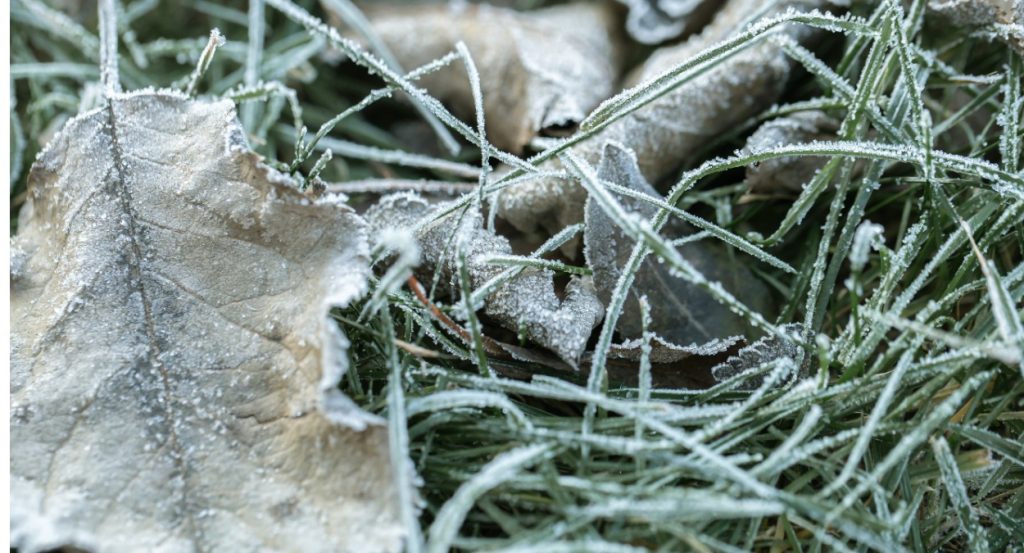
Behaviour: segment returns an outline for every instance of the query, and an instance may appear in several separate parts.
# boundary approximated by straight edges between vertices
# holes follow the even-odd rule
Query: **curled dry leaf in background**
[[[635,152],[641,170],[650,182],[657,182],[669,172],[692,159],[699,150],[720,135],[774,103],[782,92],[792,64],[780,47],[769,40],[761,40],[692,80],[677,87],[658,99],[612,123],[595,136],[573,150],[589,163],[596,164],[600,158],[602,145],[611,140],[624,144]],[[550,231],[581,221],[586,191],[574,181],[563,179],[540,179],[516,185],[503,192],[498,201],[500,215],[521,230],[529,231],[541,226]],[[636,84],[651,79],[739,31],[750,18],[765,11],[762,0],[729,0],[703,31],[680,44],[659,49],[636,71],[630,82]],[[763,16],[777,14],[789,7],[804,10],[825,6],[825,0],[793,1],[781,1]],[[799,40],[808,34],[806,28],[790,25],[783,31]]]
[[[680,353],[720,353],[735,341],[733,337],[747,335],[746,321],[702,289],[671,274],[669,268],[652,256],[647,257],[637,272],[616,327],[617,331],[629,340],[642,336],[642,328],[639,298],[647,295],[651,310],[650,330],[669,343],[688,347],[674,349]],[[596,201],[588,200],[586,207],[585,252],[588,264],[592,268],[595,287],[602,301],[608,303],[636,242],[603,211]],[[719,244],[696,241],[679,246],[679,253],[709,280],[719,282],[743,303],[761,313],[769,311],[767,290],[744,265],[736,261]],[[659,199],[657,192],[645,181],[631,152],[614,143],[607,143],[598,171],[598,178]],[[652,219],[658,207],[633,198],[619,197],[623,207],[643,219]],[[671,230],[679,237],[691,234],[694,230],[684,223],[675,223]]]
[[[956,27],[979,27],[1004,41],[1024,55],[1024,0],[929,0],[928,5],[929,10],[949,18]]]
[[[552,271],[533,268],[527,268],[496,288],[484,299],[484,313],[510,331],[519,332],[521,328],[528,339],[550,350],[572,366],[576,365],[593,329],[603,317],[603,306],[596,296],[589,277],[573,277],[566,288],[564,300],[556,295]],[[450,282],[450,296],[458,297],[458,251],[460,247],[465,256],[471,289],[476,290],[509,268],[488,262],[490,255],[511,255],[512,249],[507,239],[483,227],[483,219],[478,209],[471,207],[464,211],[458,210],[431,221],[415,234],[420,249],[422,262],[419,270],[425,281],[432,279],[435,270],[440,270],[441,278]],[[450,204],[443,204],[433,207],[423,198],[413,193],[386,196],[365,214],[373,236],[379,236],[387,228],[411,228],[433,212],[443,211]]]
[[[249,151],[231,101],[198,102],[171,91],[113,95],[105,106],[74,118],[36,161],[15,247],[20,268],[12,277],[11,528],[15,545],[25,552],[68,546],[99,551],[398,551],[402,534],[384,427],[341,394],[336,385],[346,369],[346,339],[327,312],[364,293],[368,255],[363,221],[349,209],[311,201]]]
[[[800,112],[768,121],[759,127],[747,140],[744,153],[754,153],[785,145],[835,139],[840,124],[822,111],[815,111]],[[797,156],[765,160],[748,166],[746,172],[746,180],[752,192],[768,194],[775,193],[799,193],[805,184],[810,181],[819,169],[824,166],[827,160],[820,157]]]
[[[697,29],[704,24],[722,2],[722,0],[618,0],[629,8],[626,23],[626,30],[633,39],[644,44],[655,44],[684,35]]]
[[[454,50],[457,41],[465,42],[479,72],[489,140],[499,148],[517,153],[544,129],[570,127],[582,120],[597,104],[611,94],[619,75],[620,42],[616,30],[618,23],[608,5],[602,2],[571,4],[524,12],[494,6],[457,3],[411,6],[389,4],[367,5],[367,13],[374,29],[404,68],[414,68],[435,60]],[[465,68],[457,63],[420,80],[431,94],[451,104],[461,116],[474,121],[474,102]]]

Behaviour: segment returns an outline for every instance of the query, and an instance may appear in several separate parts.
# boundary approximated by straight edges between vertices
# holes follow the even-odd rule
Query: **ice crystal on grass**
[[[117,47],[117,15],[114,0],[100,0],[98,7],[100,30],[99,28],[100,46],[99,58],[100,62],[100,80],[108,94],[120,92],[121,88]]]
[[[743,341],[743,337],[738,335],[687,345],[679,345],[669,342],[657,335],[653,335],[650,340],[644,341],[640,338],[634,338],[611,346],[608,353],[610,358],[622,359],[641,362],[646,347],[649,361],[653,363],[674,363],[688,358],[692,356],[701,356],[710,357],[724,353]]]
[[[198,83],[209,68],[217,49],[225,45],[226,41],[225,37],[220,33],[219,29],[214,28],[210,32],[209,39],[200,56],[195,69],[190,76],[184,92],[191,97],[196,94]]]

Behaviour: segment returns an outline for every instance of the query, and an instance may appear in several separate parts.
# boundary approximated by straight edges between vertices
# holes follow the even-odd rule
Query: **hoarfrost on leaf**
[[[361,411],[336,388],[346,368],[346,338],[328,315],[329,308],[347,304],[365,291],[368,255],[363,222],[350,209],[313,200],[297,191],[289,178],[268,168],[248,148],[231,101],[193,101],[172,91],[112,94],[101,107],[73,119],[36,160],[15,246],[21,268],[11,290],[12,354],[11,481],[13,544],[25,552],[66,546],[101,551],[397,551],[402,535],[388,454],[386,430],[378,419]]]
[[[372,236],[382,235],[388,228],[417,228],[416,238],[422,253],[422,264],[419,271],[425,280],[431,280],[436,269],[447,283],[450,297],[459,297],[457,251],[461,249],[465,256],[471,289],[476,290],[493,279],[500,278],[507,268],[489,261],[493,256],[512,254],[512,249],[507,239],[487,229],[480,209],[474,206],[436,217],[454,204],[444,203],[433,206],[418,194],[402,193],[384,197],[366,213]],[[603,306],[596,296],[590,277],[573,276],[566,288],[564,299],[560,300],[555,291],[552,271],[528,266],[493,288],[483,300],[483,312],[510,331],[517,332],[523,330],[528,339],[552,351],[570,365],[576,365],[594,328],[603,317]]]

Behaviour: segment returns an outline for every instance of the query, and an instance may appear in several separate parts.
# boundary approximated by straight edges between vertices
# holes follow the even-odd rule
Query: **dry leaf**
[[[618,71],[620,45],[615,30],[618,23],[608,6],[602,3],[577,3],[526,12],[492,6],[457,3],[414,6],[378,5],[368,7],[368,15],[374,29],[404,68],[418,67],[439,58],[452,51],[459,40],[465,43],[479,71],[488,139],[499,148],[518,154],[538,133],[550,129],[561,129],[575,125],[592,109],[611,94],[619,76]],[[465,68],[456,63],[419,81],[432,95],[452,104],[458,114],[474,121],[474,103]]]
[[[765,363],[785,357],[795,361],[799,356],[800,348],[795,338],[805,339],[809,337],[802,324],[793,323],[778,327],[781,332],[794,338],[790,340],[785,340],[776,335],[765,336],[753,343],[740,349],[736,355],[730,357],[724,362],[711,368],[712,374],[717,381],[724,381],[745,371],[759,367]],[[745,388],[755,388],[759,383],[760,379],[752,379],[743,384]]]
[[[949,18],[956,27],[982,27],[987,32],[1001,39],[1024,55],[1024,0],[929,0],[928,5],[929,10]]]
[[[759,127],[747,140],[744,152],[751,153],[767,150],[780,146],[817,141],[834,140],[839,127],[838,123],[823,112],[815,111],[800,112],[768,121]],[[799,193],[805,184],[809,182],[820,168],[824,166],[827,160],[821,157],[797,156],[771,159],[749,165],[746,171],[746,180],[752,192],[769,194],[774,193]]]
[[[14,244],[21,269],[12,275],[11,529],[14,543],[23,552],[66,546],[99,551],[398,551],[401,535],[385,428],[336,390],[346,367],[346,339],[328,315],[329,307],[348,303],[365,291],[368,255],[362,219],[344,207],[314,202],[292,188],[289,178],[268,168],[248,149],[232,103],[191,101],[177,92],[146,92],[112,96],[106,105],[73,119],[40,156],[31,173],[29,197]]]
[[[522,331],[528,339],[550,350],[572,366],[576,365],[593,329],[603,317],[603,306],[596,297],[589,277],[573,277],[566,288],[564,300],[556,296],[552,271],[528,268],[495,289],[484,299],[484,313],[512,332]],[[415,234],[423,262],[419,270],[424,281],[430,282],[435,270],[439,270],[442,279],[448,283],[450,297],[457,297],[459,288],[457,252],[460,247],[464,253],[471,287],[475,290],[508,268],[488,262],[490,255],[512,255],[512,249],[507,239],[485,228],[480,211],[471,207],[464,211],[458,210],[431,221]],[[409,229],[432,213],[444,211],[452,204],[446,203],[432,207],[424,198],[412,193],[386,196],[366,213],[372,236],[382,236],[386,229]]]
[[[700,149],[719,135],[774,103],[782,92],[791,69],[792,64],[780,47],[769,40],[763,40],[733,56],[698,77],[606,127],[602,132],[575,148],[574,153],[594,165],[600,160],[602,146],[609,141],[620,142],[635,151],[641,170],[650,182],[656,182],[681,164],[691,160]],[[522,183],[508,189],[499,198],[499,214],[522,231],[531,231],[540,226],[552,232],[582,219],[586,191],[573,180],[548,178]],[[658,49],[632,77],[633,84],[653,78],[740,30],[742,24],[762,7],[761,0],[730,0],[700,34],[680,44]],[[825,0],[815,0],[807,2],[782,2],[765,15],[777,14],[789,5],[804,10],[825,5]],[[796,26],[788,26],[785,32],[799,39],[807,31]]]
[[[637,272],[615,330],[628,339],[640,338],[642,331],[639,297],[647,296],[651,309],[651,329],[667,343],[691,346],[677,349],[684,353],[706,351],[711,354],[719,353],[734,342],[733,337],[747,334],[747,326],[744,320],[697,286],[670,274],[669,268],[652,256],[648,256]],[[588,264],[592,269],[595,287],[601,300],[608,303],[635,244],[634,240],[609,217],[596,201],[588,200],[586,208],[585,253]],[[767,289],[745,267],[732,258],[717,244],[695,241],[679,246],[678,252],[709,280],[719,282],[742,302],[762,314],[769,310]],[[660,199],[657,193],[645,180],[631,152],[616,143],[607,143],[598,171],[599,178]],[[658,208],[648,203],[628,197],[619,197],[622,207],[644,219],[652,219]],[[679,237],[691,234],[694,230],[684,223],[676,223],[670,231]]]
[[[678,37],[699,28],[704,24],[722,2],[722,0],[618,0],[629,8],[626,23],[626,30],[634,40],[644,44],[655,44]]]

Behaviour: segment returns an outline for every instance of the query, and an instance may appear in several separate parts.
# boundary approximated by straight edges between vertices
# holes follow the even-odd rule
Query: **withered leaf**
[[[615,29],[617,22],[606,4],[582,2],[525,12],[495,6],[448,3],[413,6],[380,5],[368,7],[367,13],[374,29],[404,68],[418,67],[451,52],[459,40],[465,43],[479,71],[488,138],[497,147],[517,154],[539,133],[547,129],[570,127],[584,118],[591,109],[611,94],[618,77],[620,46]],[[466,73],[460,63],[425,77],[420,81],[432,95],[452,104],[458,114],[473,120],[474,103]]]
[[[388,454],[386,429],[336,389],[346,366],[347,340],[327,314],[331,306],[344,305],[364,292],[368,253],[362,219],[344,207],[311,201],[249,150],[230,101],[192,101],[175,92],[147,91],[110,97],[104,106],[73,119],[45,150],[33,168],[15,250],[23,252],[12,285],[11,528],[15,545],[25,552],[66,546],[97,551],[397,551],[402,535]]]
[[[835,139],[839,126],[838,122],[828,116],[824,112],[813,110],[801,112],[771,120],[763,124],[748,138],[744,149],[745,153],[753,153],[785,145]],[[746,180],[752,192],[759,193],[799,193],[805,184],[811,180],[819,169],[825,165],[826,160],[820,157],[799,156],[765,160],[747,167]]]
[[[763,40],[716,65],[706,72],[608,126],[595,136],[573,149],[576,154],[591,164],[598,163],[603,145],[610,140],[626,145],[635,152],[641,171],[650,182],[656,182],[678,166],[691,160],[709,141],[774,103],[784,89],[792,64],[780,47],[771,41]],[[577,183],[568,179],[548,178],[525,182],[509,188],[499,197],[499,214],[519,229],[528,232],[540,226],[551,232],[580,221],[587,192]],[[633,74],[629,84],[637,84],[655,77],[742,29],[742,24],[764,7],[760,0],[729,0],[700,33],[679,44],[660,48]],[[824,5],[826,0],[799,1],[782,1],[764,15],[773,15],[791,6],[796,9],[807,10]],[[806,35],[806,29],[789,25],[784,31],[798,39]]]
[[[516,332],[522,331],[529,340],[550,350],[572,366],[576,366],[592,331],[603,317],[603,306],[596,297],[590,277],[573,277],[566,288],[564,300],[556,295],[552,271],[533,268],[527,268],[494,289],[484,300],[483,312],[507,329]],[[485,228],[479,208],[470,207],[435,218],[418,230],[415,236],[420,249],[422,262],[419,271],[425,281],[431,280],[438,269],[451,298],[459,295],[457,250],[461,248],[465,256],[471,288],[475,290],[505,271],[506,267],[490,263],[489,256],[512,254],[512,249],[507,239]],[[446,210],[452,204],[444,203],[432,206],[422,197],[413,193],[403,193],[384,197],[366,213],[372,236],[379,236],[388,228],[411,228],[434,213]]]
[[[648,256],[638,271],[615,329],[627,339],[639,338],[642,334],[639,298],[647,295],[651,310],[651,329],[666,342],[691,347],[675,348],[680,353],[706,351],[718,353],[733,342],[732,337],[746,335],[748,329],[744,320],[699,287],[670,274],[669,269],[653,256]],[[602,301],[608,303],[635,243],[604,211],[596,201],[589,199],[586,206],[585,255],[593,274],[595,287]],[[769,308],[767,290],[746,267],[734,260],[717,244],[695,241],[678,246],[679,253],[709,280],[719,282],[741,301],[762,314]],[[598,170],[598,178],[659,199],[657,192],[646,182],[632,153],[614,142],[608,142]],[[623,207],[645,219],[652,219],[658,207],[633,198],[619,197]],[[683,222],[675,222],[669,231],[677,237],[685,236],[695,231]]]
[[[765,336],[742,348],[734,355],[711,369],[712,374],[716,380],[723,381],[741,373],[777,359],[788,358],[795,361],[799,358],[800,347],[795,339],[808,339],[808,334],[802,324],[795,323],[779,326],[780,331],[793,339],[784,339],[777,335],[771,335]],[[756,387],[758,378],[744,383],[746,388]]]

